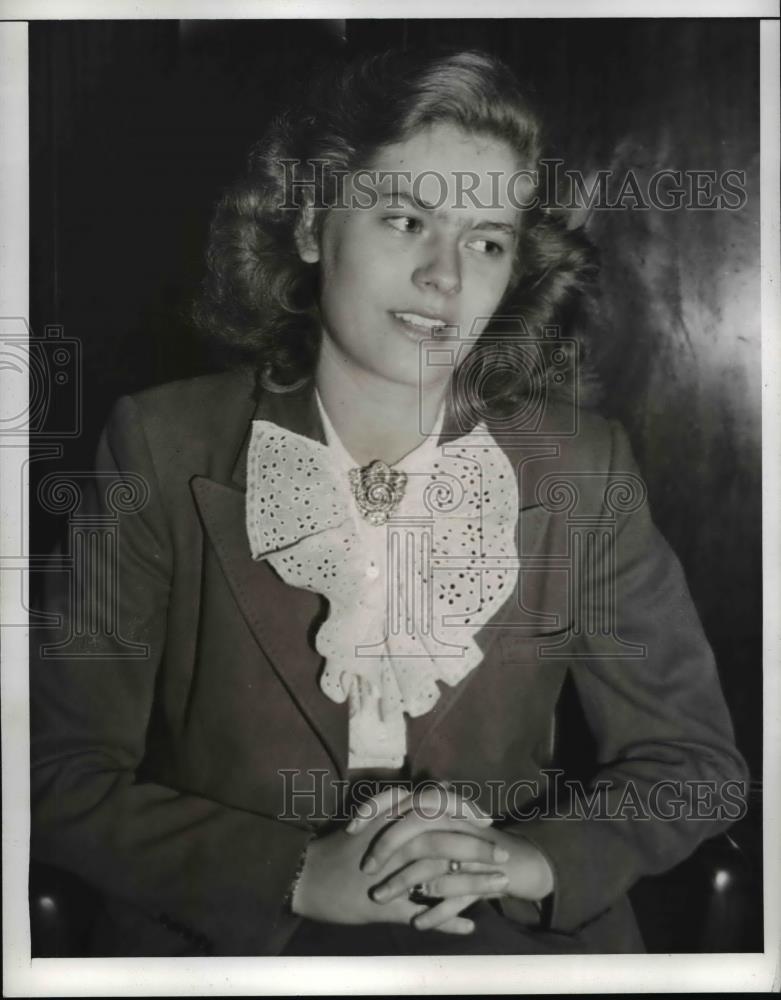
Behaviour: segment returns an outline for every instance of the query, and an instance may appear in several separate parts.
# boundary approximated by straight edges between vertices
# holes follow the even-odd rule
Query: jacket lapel
[[[313,630],[325,614],[324,599],[315,593],[286,585],[268,564],[251,558],[246,530],[245,501],[247,453],[252,428],[251,422],[246,428],[229,484],[197,475],[191,482],[191,488],[206,531],[215,550],[234,597],[254,637],[280,679],[320,739],[341,777],[347,775],[347,705],[332,702],[319,688],[322,659],[312,644]],[[268,420],[289,430],[323,441],[323,434],[312,387],[283,395],[265,393],[255,409],[252,420]]]
[[[327,612],[327,603],[320,595],[285,584],[266,562],[251,559],[245,519],[247,455],[252,429],[251,421],[244,429],[229,483],[197,475],[191,482],[191,488],[204,525],[238,605],[256,641],[326,749],[341,777],[347,777],[348,704],[332,702],[318,687],[323,660],[314,648],[313,635]],[[326,443],[312,382],[288,394],[262,393],[251,420],[266,420],[293,432]],[[431,730],[440,724],[454,703],[463,696],[479,671],[479,666],[456,686],[440,685],[440,697],[434,709],[425,717],[426,725],[409,724],[408,758],[411,763]],[[503,621],[512,613],[512,597],[489,624],[477,633],[476,640],[487,657]],[[464,433],[447,412],[440,443],[456,439]],[[521,475],[521,518],[525,508],[537,506]]]

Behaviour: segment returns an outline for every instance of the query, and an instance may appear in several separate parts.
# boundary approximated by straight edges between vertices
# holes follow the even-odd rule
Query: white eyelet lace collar
[[[473,635],[497,613],[513,591],[517,577],[516,527],[518,515],[517,485],[511,463],[481,423],[465,436],[443,444],[437,444],[441,418],[429,439],[393,467],[407,473],[407,489],[398,508],[385,526],[372,526],[360,516],[350,489],[345,466],[356,466],[333,429],[319,401],[328,446],[265,421],[254,421],[248,454],[246,524],[252,558],[266,560],[287,584],[325,595],[331,608],[314,641],[325,662],[319,686],[336,703],[349,699],[349,768],[399,768],[406,754],[405,712],[413,718],[429,711],[439,698],[438,681],[455,686],[479,664],[483,655]]]

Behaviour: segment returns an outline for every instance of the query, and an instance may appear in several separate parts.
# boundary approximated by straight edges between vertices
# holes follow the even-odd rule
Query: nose
[[[415,284],[423,290],[434,290],[441,294],[451,294],[461,290],[461,265],[457,242],[444,237],[439,239],[433,247],[428,248],[428,254],[426,258],[415,270],[413,277]]]

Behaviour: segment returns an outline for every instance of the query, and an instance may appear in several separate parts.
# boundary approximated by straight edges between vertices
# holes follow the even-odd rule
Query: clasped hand
[[[473,921],[458,915],[477,900],[514,894],[527,899],[541,899],[552,887],[552,876],[546,860],[529,842],[491,827],[491,819],[447,787],[416,793],[405,793],[394,787],[366,801],[347,827],[313,841],[307,851],[304,869],[292,902],[294,911],[309,918],[333,923],[356,924],[383,922],[410,924],[420,930],[435,929],[449,933],[468,934],[474,929]],[[442,899],[431,906],[409,900],[409,892],[415,885],[425,885],[427,895]],[[459,862],[459,871],[451,871],[452,861]]]

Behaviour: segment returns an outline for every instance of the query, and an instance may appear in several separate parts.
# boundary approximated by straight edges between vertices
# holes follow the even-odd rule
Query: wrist
[[[305,915],[305,903],[301,901],[305,894],[304,884],[306,871],[311,862],[313,840],[307,846],[301,854],[287,894],[287,901],[291,912],[296,915]]]
[[[491,831],[501,836],[497,843],[508,851],[510,857],[505,866],[509,881],[506,894],[538,904],[553,892],[555,883],[553,871],[545,855],[531,842],[522,837],[499,831]]]

